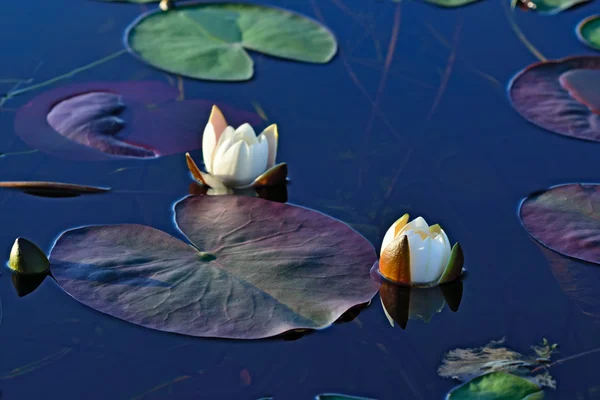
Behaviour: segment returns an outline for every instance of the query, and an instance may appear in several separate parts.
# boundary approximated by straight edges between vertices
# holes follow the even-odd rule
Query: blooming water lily
[[[408,223],[409,215],[405,214],[391,226],[384,237],[381,249],[381,256],[379,262],[379,271],[386,278],[392,281],[412,286],[433,286],[455,280],[461,275],[464,258],[461,247],[457,242],[451,250],[448,236],[438,224],[430,227],[421,216]]]
[[[188,153],[186,157],[188,166],[194,178],[199,182],[214,189],[234,188],[238,189],[254,187],[269,186],[283,183],[287,176],[287,167],[285,163],[275,165],[278,141],[278,132],[275,124],[269,126],[257,137],[252,127],[246,123],[235,129],[228,125],[218,106],[214,106],[204,131],[202,147],[206,172],[201,172]]]

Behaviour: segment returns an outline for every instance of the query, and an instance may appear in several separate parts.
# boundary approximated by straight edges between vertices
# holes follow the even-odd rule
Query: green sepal
[[[439,279],[437,283],[441,284],[453,281],[457,279],[461,275],[464,262],[464,255],[461,247],[458,242],[453,246],[450,257],[444,271]]]
[[[49,270],[50,264],[48,259],[43,251],[38,246],[24,238],[17,238],[12,247],[8,264],[9,268],[21,274],[46,274]]]

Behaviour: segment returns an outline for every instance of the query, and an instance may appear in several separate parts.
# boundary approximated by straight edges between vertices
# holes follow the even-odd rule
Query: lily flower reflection
[[[381,301],[384,312],[392,327],[396,323],[403,329],[405,329],[409,319],[415,320],[419,319],[427,323],[438,313],[442,311],[446,304],[454,313],[458,310],[462,298],[463,288],[463,282],[459,280],[451,283],[430,288],[419,288],[400,286],[390,282],[383,281],[379,291]]]

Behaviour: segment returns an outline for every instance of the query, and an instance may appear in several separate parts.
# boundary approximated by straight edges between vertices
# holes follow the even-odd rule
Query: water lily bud
[[[452,281],[459,277],[462,272],[464,258],[461,247],[457,242],[451,250],[448,237],[439,225],[429,226],[423,218],[419,217],[409,223],[409,215],[405,214],[390,227],[383,240],[379,265],[380,273],[389,280],[412,286],[433,286]]]
[[[8,264],[9,268],[21,274],[42,274],[48,272],[49,268],[49,261],[45,254],[38,246],[24,238],[17,238],[12,247]]]
[[[201,172],[187,154],[188,166],[194,178],[201,183],[214,189],[225,187],[239,189],[244,188],[275,185],[284,182],[287,176],[287,167],[285,163],[275,164],[278,142],[278,135],[277,126],[273,124],[265,129],[260,135],[256,136],[254,129],[247,122],[236,129],[228,125],[222,113],[218,107],[214,106],[204,131],[202,149],[206,172]]]

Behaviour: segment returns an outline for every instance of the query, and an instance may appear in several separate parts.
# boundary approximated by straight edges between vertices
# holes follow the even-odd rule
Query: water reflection
[[[595,323],[600,323],[600,298],[597,293],[600,293],[600,266],[583,261],[570,258],[557,253],[538,244],[538,247],[547,261],[555,278],[559,284],[562,290],[567,296],[586,316],[592,317]]]
[[[195,182],[189,184],[188,193],[191,195],[233,195],[231,194],[242,196],[256,197],[275,202],[286,203],[288,200],[287,184],[283,184],[272,186],[266,186],[257,188],[239,189],[232,189],[228,188],[218,189],[214,189],[207,186],[201,185]]]
[[[451,283],[430,288],[414,288],[398,285],[385,281],[383,281],[379,292],[383,310],[391,325],[394,326],[394,322],[398,324],[402,329],[406,328],[409,319],[419,319],[427,323],[432,319],[434,315],[442,311],[446,303],[453,312],[457,312],[462,298],[463,288],[463,282],[459,280]]]
[[[13,272],[11,277],[13,285],[19,297],[24,297],[36,290],[50,273],[32,274],[22,274],[17,272]],[[1,316],[1,309],[0,311],[0,318]]]

